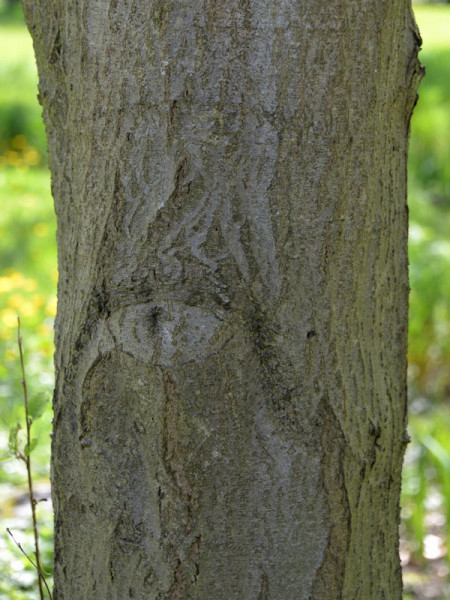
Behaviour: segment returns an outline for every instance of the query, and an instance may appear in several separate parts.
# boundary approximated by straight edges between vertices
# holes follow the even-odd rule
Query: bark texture
[[[419,38],[407,0],[146,0],[24,0],[25,15],[35,43],[58,223],[59,271],[52,481],[56,523],[55,600],[401,600],[401,577],[398,553],[399,496],[402,458],[406,441],[407,249],[406,163],[409,122],[421,73],[417,57]]]

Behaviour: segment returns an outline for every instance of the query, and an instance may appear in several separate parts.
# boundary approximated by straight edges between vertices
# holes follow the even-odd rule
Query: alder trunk
[[[409,122],[421,73],[417,57],[419,35],[407,0],[147,0],[24,0],[25,14],[35,45],[58,224],[59,273],[52,480],[55,515],[55,600],[401,600],[401,574],[398,553],[399,497],[403,451],[406,443],[407,247],[406,163]]]

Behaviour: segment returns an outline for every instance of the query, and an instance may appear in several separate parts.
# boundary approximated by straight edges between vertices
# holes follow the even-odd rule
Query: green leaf
[[[22,426],[18,423],[17,422],[16,426],[11,428],[9,434],[8,448],[11,455],[16,456],[19,454],[18,443],[18,434]]]
[[[49,396],[46,392],[32,397],[29,401],[28,406],[28,412],[30,417],[34,421],[41,417],[44,411],[49,400]]]
[[[30,444],[27,443],[24,448],[24,454],[27,458],[29,456],[36,446],[38,442],[38,438],[33,438]]]
[[[421,440],[422,443],[435,458],[444,469],[450,472],[450,455],[447,451],[436,439],[429,435],[425,435]]]

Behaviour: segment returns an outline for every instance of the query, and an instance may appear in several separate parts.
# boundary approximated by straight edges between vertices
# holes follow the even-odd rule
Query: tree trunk
[[[55,600],[351,600],[401,600],[401,576],[398,552],[399,497],[402,459],[406,442],[407,250],[406,164],[409,122],[421,73],[417,58],[419,39],[408,0],[222,0],[25,0],[24,6],[37,57],[58,225],[59,274],[52,478],[55,513]]]

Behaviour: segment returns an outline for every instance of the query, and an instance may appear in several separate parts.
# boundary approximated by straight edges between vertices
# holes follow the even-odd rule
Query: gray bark
[[[25,15],[35,44],[58,223],[59,271],[52,478],[55,513],[55,600],[191,599],[200,600],[401,600],[401,575],[398,554],[399,497],[402,457],[406,441],[407,251],[406,163],[409,122],[421,73],[417,57],[419,38],[407,0],[222,0],[24,0]]]

